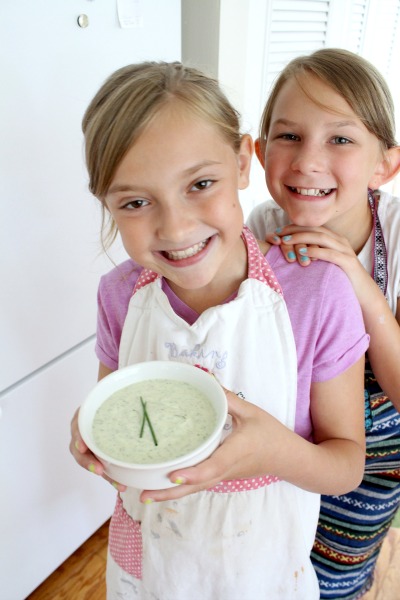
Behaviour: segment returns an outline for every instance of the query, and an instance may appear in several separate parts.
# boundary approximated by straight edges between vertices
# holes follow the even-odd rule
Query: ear
[[[254,144],[252,139],[250,135],[246,134],[242,136],[238,157],[239,174],[238,183],[238,189],[245,189],[249,184],[249,179],[251,163],[252,158],[254,150]]]
[[[255,141],[255,152],[260,163],[263,169],[265,169],[265,142],[257,138]]]
[[[378,188],[393,179],[400,171],[400,146],[395,146],[385,151],[382,161],[378,163],[377,167],[369,183],[369,187],[374,190]]]

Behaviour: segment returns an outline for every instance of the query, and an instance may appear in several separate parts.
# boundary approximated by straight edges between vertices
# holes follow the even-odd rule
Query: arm
[[[400,302],[398,299],[396,317],[392,314],[384,297],[377,286],[375,284],[375,297],[361,303],[366,329],[370,336],[370,344],[368,352],[368,356],[375,376],[381,387],[390,399],[398,411],[400,411],[400,370],[399,366],[400,346]]]
[[[287,257],[288,250],[294,251],[298,255],[298,249],[307,247],[307,256],[311,259],[317,259],[331,262],[341,267],[351,282],[361,307],[366,330],[370,337],[370,345],[368,351],[368,356],[374,373],[381,387],[400,412],[400,370],[399,366],[400,346],[400,301],[398,301],[396,316],[394,316],[382,292],[361,264],[346,238],[337,235],[325,228],[306,229],[294,226],[287,226],[278,235],[285,237],[291,234],[291,239],[286,241],[280,238],[283,252]],[[300,263],[307,266],[310,262]],[[297,259],[289,259],[290,263]]]
[[[234,430],[209,459],[194,467],[171,472],[170,481],[182,480],[183,484],[171,489],[143,492],[140,499],[144,502],[149,499],[160,501],[181,497],[191,493],[212,487],[223,480],[260,476],[269,473],[300,487],[317,493],[332,494],[341,494],[356,488],[362,478],[365,460],[363,383],[364,361],[362,357],[358,362],[337,377],[326,382],[313,384],[311,392],[311,408],[315,431],[315,443],[311,443],[287,428],[266,412],[252,404],[241,399],[231,392],[227,392],[229,411],[233,418]]]
[[[103,478],[111,483],[120,491],[124,491],[126,486],[113,482],[104,472],[102,464],[88,448],[80,436],[78,425],[78,419],[79,409],[77,409],[71,422],[71,433],[70,452],[78,464],[91,472],[103,477]],[[112,372],[114,371],[100,362],[99,364],[98,381],[99,381]]]

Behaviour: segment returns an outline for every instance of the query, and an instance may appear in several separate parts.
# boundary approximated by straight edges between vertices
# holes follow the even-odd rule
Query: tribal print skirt
[[[368,364],[365,373],[366,438],[367,444],[364,478],[359,488],[348,494],[341,496],[322,496],[320,516],[316,538],[312,554],[312,560],[319,580],[321,599],[332,600],[354,600],[361,597],[372,586],[375,566],[381,546],[400,504],[400,415],[379,387]]]

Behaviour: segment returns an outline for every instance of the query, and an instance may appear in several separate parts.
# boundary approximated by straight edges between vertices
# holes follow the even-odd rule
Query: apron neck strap
[[[369,189],[368,192],[368,199],[373,219],[373,246],[372,250],[373,256],[373,263],[372,276],[375,282],[385,296],[386,294],[388,278],[387,259],[387,252],[380,221],[378,214],[378,195]]]
[[[282,289],[276,278],[272,269],[266,258],[260,249],[256,239],[248,227],[244,226],[242,233],[242,238],[246,246],[248,257],[248,279],[256,279],[264,283],[281,295],[283,295]]]

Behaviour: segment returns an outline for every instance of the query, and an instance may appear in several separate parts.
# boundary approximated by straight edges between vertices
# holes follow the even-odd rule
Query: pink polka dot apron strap
[[[267,260],[260,250],[256,239],[251,232],[249,228],[245,226],[242,233],[242,238],[247,248],[248,256],[248,278],[256,279],[264,283],[281,295],[283,294],[280,284],[279,284],[273,271]]]
[[[368,190],[368,199],[373,219],[373,265],[372,276],[375,282],[380,288],[383,294],[386,295],[388,279],[387,256],[387,251],[378,212],[378,197],[372,190]]]
[[[139,289],[161,277],[160,275],[155,272],[152,271],[144,268],[141,272],[137,280],[133,290],[132,295],[134,295]]]
[[[238,492],[253,490],[267,486],[280,481],[280,479],[274,476],[267,475],[263,476],[257,477],[252,478],[222,481],[212,488],[211,487],[208,491],[221,493]]]

